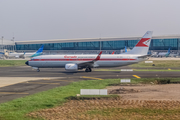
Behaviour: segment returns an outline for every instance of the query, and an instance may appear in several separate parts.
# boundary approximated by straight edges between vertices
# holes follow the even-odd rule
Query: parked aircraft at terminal
[[[125,47],[125,52],[127,52],[126,45]],[[116,53],[114,52],[113,50],[112,54]]]
[[[4,52],[0,52],[0,58],[4,58]]]
[[[146,60],[148,55],[147,54],[151,40],[152,34],[154,32],[150,31],[147,31],[145,35],[142,38],[136,45],[132,50],[122,54],[113,54],[115,55],[110,54],[100,55],[103,53],[101,52],[97,55],[53,55],[43,55],[35,57],[25,63],[26,64],[32,67],[34,68],[32,69],[37,69],[38,73],[40,71],[39,68],[65,68],[65,70],[70,71],[76,71],[79,69],[85,69],[86,72],[91,72],[91,68],[99,67],[97,68],[106,67],[116,67],[123,66],[140,62]]]
[[[9,53],[7,57],[12,58],[10,57],[20,58],[33,57],[41,55],[43,51],[44,45],[42,45],[38,50],[37,52],[29,53],[23,52],[25,53]]]
[[[158,53],[158,57],[168,57],[170,54],[170,47],[167,52],[162,52]]]

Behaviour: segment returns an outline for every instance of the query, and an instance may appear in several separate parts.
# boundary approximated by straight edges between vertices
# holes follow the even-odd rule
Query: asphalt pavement
[[[20,67],[1,67],[0,70],[0,82],[6,81],[7,78],[10,79],[9,84],[3,87],[0,87],[0,103],[6,102],[17,98],[22,97],[36,93],[43,91],[45,91],[56,87],[68,85],[69,83],[82,80],[100,80],[112,78],[151,78],[160,77],[158,78],[165,77],[180,77],[180,76],[179,72],[162,72],[164,71],[158,72],[138,71],[95,71],[96,70],[97,69],[92,69],[95,70],[91,72],[77,71],[79,72],[68,72],[63,68],[42,68],[40,72],[37,72],[30,67],[26,66],[22,66]],[[24,79],[28,78],[29,79],[16,83],[12,83],[17,81],[19,79]],[[118,68],[114,68],[117,69],[129,69],[129,67],[120,67]]]

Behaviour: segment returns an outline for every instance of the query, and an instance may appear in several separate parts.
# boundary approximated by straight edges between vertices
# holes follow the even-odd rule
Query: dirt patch
[[[28,114],[29,117],[36,118],[41,118],[51,120],[86,120],[99,119],[108,120],[131,119],[151,120],[153,119],[160,120],[164,119],[169,120],[176,120],[180,118],[180,84],[171,84],[153,85],[149,85],[134,85],[133,86],[129,85],[113,86],[107,87],[109,93],[114,94],[119,94],[121,97],[105,99],[101,98],[101,99],[78,100],[70,100],[62,105],[55,108],[47,109],[42,110]]]
[[[120,87],[122,88],[116,89],[109,91],[109,94],[122,94],[135,93],[140,92],[140,90],[130,89],[125,89],[124,87]]]
[[[100,99],[102,100],[83,100],[85,101],[79,100],[72,100],[66,103],[62,106],[57,107],[55,108],[47,109],[28,114],[28,116],[35,118],[41,117],[42,118],[50,120],[76,120],[74,119],[83,120],[89,120],[96,119],[111,120],[111,119],[115,120],[119,120],[119,118],[124,119],[145,119],[143,120],[152,119],[176,119],[180,117],[180,114],[178,114],[180,111],[180,101],[168,101],[160,100],[162,101],[154,100],[124,100],[118,99],[104,100]]]
[[[119,94],[123,99],[140,100],[180,100],[180,84],[169,84],[153,85],[149,85],[145,84],[147,85],[132,85],[134,86],[129,85],[113,86],[107,87],[109,95],[110,94]]]

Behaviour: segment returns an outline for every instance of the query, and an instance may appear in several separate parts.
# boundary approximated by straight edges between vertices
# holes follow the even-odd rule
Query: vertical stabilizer
[[[134,54],[147,55],[147,53],[149,49],[150,44],[152,36],[153,31],[152,33],[152,31],[147,31],[143,37],[141,39],[132,50],[125,53],[123,54]]]
[[[125,52],[127,52],[127,49],[125,45]]]
[[[43,51],[44,45],[42,45],[38,50],[36,53],[42,53]]]
[[[169,55],[170,52],[170,48],[169,46],[168,53]]]

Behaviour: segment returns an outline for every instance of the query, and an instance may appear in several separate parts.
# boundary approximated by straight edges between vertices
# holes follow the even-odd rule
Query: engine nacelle
[[[66,64],[65,66],[65,70],[70,71],[77,71],[78,69],[78,65],[77,64],[69,63],[71,64]]]

